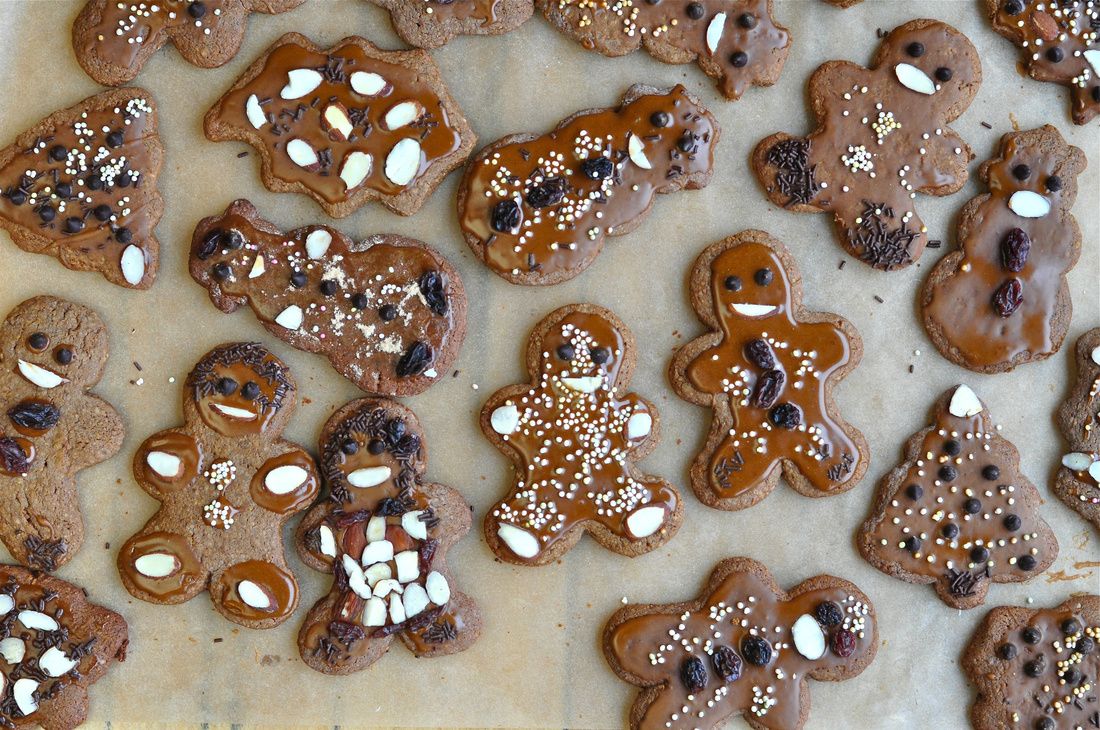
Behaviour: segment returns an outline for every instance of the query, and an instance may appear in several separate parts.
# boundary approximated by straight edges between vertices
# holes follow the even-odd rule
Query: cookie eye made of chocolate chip
[[[1029,178],[1031,174],[1031,170],[1029,166],[1025,164],[1017,164],[1012,169],[1013,177],[1018,180],[1023,181]]]
[[[574,359],[576,352],[574,347],[567,343],[559,346],[556,351],[556,354],[559,359],[565,361],[570,361]]]
[[[741,278],[735,275],[730,275],[725,278],[723,282],[724,288],[728,291],[735,292],[740,291],[743,285]]]
[[[349,456],[357,453],[359,449],[359,443],[350,437],[340,445],[341,452]]]
[[[906,53],[913,58],[919,58],[925,54],[925,47],[922,43],[914,41],[906,47]]]
[[[45,333],[37,332],[32,334],[27,338],[26,342],[29,349],[36,352],[43,352],[49,345],[49,338]]]
[[[368,443],[368,452],[373,455],[380,455],[385,451],[386,447],[385,441],[381,439],[375,438]]]
[[[765,267],[757,270],[754,274],[754,280],[758,286],[769,286],[774,280],[774,272],[769,268]]]
[[[953,75],[952,69],[948,67],[938,67],[935,72],[935,76],[938,81],[946,83],[952,79]]]
[[[238,389],[238,384],[233,378],[223,377],[218,380],[215,385],[215,389],[220,395],[227,396],[232,395]]]
[[[608,348],[600,347],[595,347],[590,350],[590,357],[595,364],[603,364],[609,361],[611,356],[610,350]]]
[[[1063,186],[1062,180],[1058,175],[1049,176],[1044,184],[1048,192],[1057,192],[1061,190]]]
[[[261,392],[260,387],[256,382],[250,381],[245,383],[241,390],[241,396],[249,401],[257,399]]]
[[[67,346],[60,346],[54,350],[54,358],[57,363],[63,365],[69,365],[73,359],[73,352],[71,348]]]

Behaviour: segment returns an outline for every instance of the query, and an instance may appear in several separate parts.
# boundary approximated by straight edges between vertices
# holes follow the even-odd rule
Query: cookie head
[[[384,409],[367,407],[350,417],[326,439],[322,446],[324,475],[334,496],[345,505],[353,503],[357,506],[383,505],[377,508],[384,512],[383,504],[389,497],[416,483],[418,473],[423,469],[423,451],[418,425]]]
[[[619,377],[625,351],[623,333],[610,318],[593,308],[589,310],[574,310],[549,325],[538,344],[544,382],[547,378],[556,389],[567,393],[588,394],[611,390]]]
[[[201,282],[206,286],[217,285],[225,295],[244,295],[250,275],[257,266],[254,257],[240,256],[240,250],[248,243],[242,232],[230,227],[214,227],[193,242],[192,249],[192,257],[201,263],[205,270],[201,277]],[[259,264],[261,273],[263,264]]]
[[[750,241],[727,249],[714,259],[711,266],[711,284],[720,318],[757,319],[763,320],[786,313],[790,308],[790,284],[780,258],[771,248],[764,244]]]
[[[98,381],[105,365],[108,342],[106,330],[98,315],[85,307],[50,297],[39,297],[23,303],[7,317],[0,335],[0,356],[26,382],[44,392],[70,384],[90,385]]]
[[[185,409],[194,408],[203,422],[217,432],[230,437],[257,435],[267,431],[279,431],[293,409],[294,384],[285,365],[264,347],[256,343],[238,343],[219,347],[207,354],[192,371],[187,382]]]
[[[1010,209],[1021,219],[1045,218],[1053,212],[1070,209],[1076,197],[1077,187],[1076,179],[1086,163],[1080,150],[1065,143],[1060,135],[1049,141],[1040,137],[1049,127],[1014,134],[1003,142],[1003,155],[985,164],[982,172],[989,183],[991,191],[1006,198]]]
[[[890,70],[899,84],[911,94],[928,97],[930,103],[942,110],[961,104],[968,104],[976,93],[981,77],[981,68],[976,51],[968,39],[950,26],[936,22],[923,25],[929,21],[914,21],[894,31],[885,39],[877,57],[880,67]]]

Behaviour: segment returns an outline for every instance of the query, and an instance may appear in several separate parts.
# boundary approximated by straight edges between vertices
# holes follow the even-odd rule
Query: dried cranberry
[[[854,653],[856,646],[856,636],[852,631],[845,629],[839,629],[833,636],[831,642],[831,647],[834,653],[839,657],[846,658],[850,656]]]
[[[608,178],[612,175],[614,167],[612,161],[606,157],[600,156],[585,159],[581,164],[580,168],[583,175],[588,178],[594,180],[600,180]]]
[[[502,233],[508,233],[517,229],[521,222],[521,212],[519,206],[515,200],[510,199],[497,202],[492,210],[490,224],[493,230]]]
[[[437,315],[442,316],[446,315],[448,310],[448,303],[444,289],[444,283],[443,278],[439,272],[433,270],[424,273],[419,279],[418,284],[430,310]]]
[[[560,178],[550,178],[543,183],[532,188],[526,193],[526,200],[528,204],[535,208],[543,208],[555,205],[560,202],[564,195],[564,180]]]
[[[18,404],[10,409],[7,414],[13,423],[21,427],[41,431],[48,430],[57,424],[61,415],[58,408],[52,404],[32,401],[28,401]]]
[[[396,369],[398,377],[408,377],[421,374],[427,369],[433,358],[433,352],[430,345],[422,341],[415,341],[398,361]]]
[[[743,663],[740,657],[731,647],[725,646],[719,646],[713,653],[711,658],[716,672],[720,678],[727,682],[733,682],[740,678],[742,671]]]
[[[771,645],[765,638],[754,636],[746,636],[741,643],[741,652],[747,662],[759,666],[765,666],[771,661],[773,651]]]
[[[1002,267],[1012,272],[1021,272],[1028,258],[1031,246],[1031,240],[1027,233],[1019,228],[1013,228],[1006,235],[1001,244]]]
[[[702,660],[698,657],[692,657],[685,658],[680,667],[680,677],[688,692],[693,694],[700,691],[705,688],[707,680],[707,675],[705,666]]]
[[[757,379],[753,395],[753,403],[756,407],[764,409],[769,408],[774,404],[785,383],[785,376],[781,371],[772,369],[765,372]]]
[[[1010,316],[1018,309],[1022,302],[1023,298],[1023,283],[1017,278],[1012,278],[1005,281],[996,291],[992,299],[994,307],[1000,316],[1006,318]]]
[[[16,474],[24,474],[30,466],[26,455],[18,443],[13,439],[9,437],[0,437],[0,468],[9,473]]]
[[[836,603],[829,601],[825,601],[818,604],[814,612],[815,619],[821,624],[828,627],[839,625],[843,619],[843,611]]]
[[[770,347],[766,341],[762,339],[754,339],[747,344],[744,350],[746,358],[760,369],[769,370],[775,368],[775,361]]]
[[[773,408],[769,413],[769,417],[773,424],[781,428],[790,429],[796,429],[801,423],[801,413],[797,406],[790,403],[781,403]]]

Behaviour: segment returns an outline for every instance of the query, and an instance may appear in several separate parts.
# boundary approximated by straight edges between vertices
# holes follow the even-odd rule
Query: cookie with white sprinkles
[[[1053,491],[1058,498],[1092,524],[1096,529],[1100,531],[1100,326],[1086,332],[1078,339],[1074,352],[1076,379],[1066,399],[1057,412],[1056,419],[1067,446],[1055,476]]]
[[[1020,471],[1017,448],[1001,436],[985,406],[970,387],[961,384],[941,397],[933,410],[933,425],[911,436],[905,447],[904,461],[881,479],[871,513],[857,534],[857,543],[863,557],[880,571],[910,583],[933,584],[940,599],[953,608],[968,609],[983,604],[991,583],[1028,581],[1046,570],[1057,557],[1058,545],[1055,535],[1039,514],[1040,494]]]
[[[809,680],[842,681],[856,677],[874,660],[878,645],[876,613],[869,599],[850,582],[824,574],[811,578],[784,592],[764,565],[748,558],[729,558],[716,565],[699,599],[677,604],[630,604],[616,611],[603,631],[603,652],[616,675],[641,689],[628,714],[631,730],[698,729],[717,727],[740,715],[754,730],[797,730],[805,725],[810,709]]]
[[[157,272],[159,244],[154,232],[163,211],[163,202],[156,184],[165,153],[158,133],[156,106],[147,91],[130,88],[103,92],[52,114],[18,136],[14,143],[0,151],[0,228],[7,230],[21,250],[55,256],[65,267],[77,271],[99,272],[110,282],[127,288],[146,289],[153,285]]]
[[[190,267],[193,278],[208,289],[213,304],[226,313],[247,304],[268,331],[298,349],[325,355],[335,369],[362,389],[375,394],[405,396],[421,392],[448,374],[465,336],[467,302],[460,274],[436,251],[422,242],[395,235],[375,235],[357,243],[329,226],[308,226],[285,233],[260,217],[253,204],[238,199],[223,214],[201,220],[192,239]]]
[[[369,0],[389,12],[394,29],[401,39],[411,46],[428,49],[444,45],[458,35],[498,35],[516,29],[531,17],[534,7],[533,0]]]
[[[658,477],[642,474],[634,464],[656,447],[659,421],[656,406],[636,394],[627,392],[637,356],[634,337],[624,323],[610,311],[594,305],[580,304],[563,307],[549,314],[536,327],[529,340],[526,360],[531,383],[512,385],[495,393],[483,407],[479,424],[487,438],[514,462],[514,483],[509,495],[486,513],[483,530],[489,547],[503,560],[520,565],[542,565],[554,561],[570,549],[587,530],[605,548],[632,557],[651,551],[670,541],[682,522],[683,502],[676,488]]]

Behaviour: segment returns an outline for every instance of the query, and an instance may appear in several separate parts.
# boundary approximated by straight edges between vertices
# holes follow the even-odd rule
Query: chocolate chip
[[[960,531],[958,525],[951,523],[945,523],[941,529],[941,534],[948,539],[953,539],[957,537]]]
[[[973,563],[984,563],[990,558],[990,552],[985,546],[975,546],[970,552],[970,558]]]
[[[1009,15],[1016,15],[1024,10],[1023,0],[1007,0],[1004,5],[1004,12]]]
[[[96,191],[100,190],[105,186],[101,178],[95,175],[91,175],[86,180],[86,186],[89,190]]]
[[[609,361],[611,356],[610,350],[607,348],[601,347],[597,347],[590,350],[590,356],[593,362],[597,364],[603,364]]]
[[[593,180],[600,180],[608,178],[613,174],[614,166],[611,160],[603,156],[589,157],[583,161],[580,167],[582,174],[586,177]]]
[[[944,464],[938,471],[938,475],[941,481],[948,482],[952,481],[957,478],[958,474],[957,469],[953,466],[949,464]]]
[[[942,82],[948,82],[953,78],[953,73],[951,69],[947,67],[939,67],[935,72],[936,79]]]
[[[726,277],[723,282],[723,285],[726,290],[734,292],[742,290],[742,281],[740,277],[733,275]]]
[[[54,190],[57,196],[63,199],[69,199],[72,195],[72,186],[68,183],[59,183]]]
[[[27,344],[32,350],[41,351],[48,347],[49,339],[47,335],[38,331],[29,336],[27,340]]]
[[[910,500],[915,501],[919,500],[923,495],[923,490],[919,484],[910,484],[906,489],[906,494]]]
[[[238,384],[234,379],[227,377],[223,377],[218,380],[215,385],[215,389],[220,395],[227,396],[232,394],[237,390]]]
[[[358,443],[352,439],[348,439],[343,442],[340,447],[341,452],[347,455],[353,455],[358,452]]]
[[[769,417],[773,424],[781,428],[790,429],[797,428],[801,423],[801,413],[796,405],[789,403],[782,403],[772,408],[769,413]]]
[[[1029,166],[1025,164],[1018,164],[1012,168],[1012,173],[1015,178],[1022,181],[1030,177],[1031,173],[1031,170]]]
[[[56,216],[56,211],[51,206],[43,205],[37,211],[39,216],[42,221],[48,223],[53,221]]]
[[[112,211],[109,205],[102,204],[97,206],[93,210],[93,214],[96,219],[102,222],[109,220],[112,214]],[[199,258],[202,259],[201,252]]]
[[[303,271],[294,271],[290,277],[290,283],[295,288],[303,288],[308,282],[308,277]]]
[[[372,439],[368,444],[368,452],[374,455],[379,455],[385,451],[385,442],[381,439]]]
[[[684,659],[680,668],[680,677],[688,693],[691,694],[697,693],[705,688],[707,680],[707,675],[705,665],[699,657],[691,656]]]
[[[48,154],[49,159],[53,161],[59,162],[66,159],[68,152],[67,148],[62,145],[54,145],[49,149]]]
[[[132,234],[129,228],[121,227],[115,230],[115,237],[118,242],[122,244],[129,244],[132,240]]]
[[[998,467],[994,465],[986,465],[981,472],[983,478],[989,481],[996,481],[1000,475],[1000,471]]]
[[[379,308],[378,313],[381,320],[385,322],[391,321],[397,317],[398,312],[396,307],[391,304],[386,304]]]
[[[325,279],[320,283],[319,288],[321,292],[324,296],[333,296],[338,291],[339,287],[338,283],[333,279]]]
[[[765,267],[757,270],[754,274],[754,281],[760,286],[766,286],[771,284],[774,279],[774,272],[769,268]]]
[[[736,68],[741,68],[747,66],[749,59],[748,54],[743,51],[736,51],[730,55],[729,59],[732,66]]]
[[[1056,730],[1056,722],[1050,717],[1042,717],[1035,721],[1034,730]]]
[[[904,546],[906,550],[912,553],[916,553],[920,550],[922,543],[918,537],[914,536],[909,536],[904,542]]]
[[[353,307],[358,310],[365,310],[369,305],[369,299],[364,293],[354,293],[351,298],[351,302]]]
[[[1073,618],[1068,618],[1062,622],[1061,627],[1062,632],[1067,635],[1073,635],[1079,633],[1082,628],[1080,623]]]
[[[123,145],[124,141],[124,134],[120,131],[112,131],[106,137],[106,141],[109,146],[113,148],[117,148]]]
[[[224,280],[230,277],[232,272],[230,266],[224,263],[218,263],[213,267],[212,272],[215,278],[219,280]]]
[[[999,646],[997,650],[997,655],[1003,660],[1010,660],[1016,657],[1018,652],[1016,646],[1011,643],[1006,643]]]
[[[1065,55],[1063,50],[1058,46],[1048,48],[1045,54],[1048,60],[1054,63],[1059,63],[1063,60]]]
[[[1044,667],[1044,663],[1037,659],[1024,664],[1024,673],[1030,677],[1036,678],[1042,675]]]
[[[24,204],[26,201],[27,197],[26,193],[21,190],[12,190],[7,196],[13,205],[18,206]]]
[[[692,2],[687,5],[686,12],[688,17],[694,20],[698,20],[702,18],[705,12],[705,10],[702,4],[698,2]]]
[[[961,443],[954,439],[945,440],[943,447],[945,453],[951,456],[956,456],[961,453]]]
[[[1094,102],[1100,102],[1100,86],[1095,86],[1092,90],[1091,95]]]
[[[922,43],[914,41],[905,48],[908,55],[915,58],[919,58],[925,54],[925,47]]]
[[[1022,555],[1017,561],[1017,566],[1025,572],[1033,570],[1037,566],[1037,562],[1033,556],[1029,555]]]
[[[1063,186],[1063,184],[1061,177],[1051,175],[1047,180],[1045,185],[1047,190],[1051,192],[1057,192],[1061,190]]]
[[[241,388],[241,396],[248,400],[255,400],[260,394],[260,387],[256,382],[250,381]]]
[[[206,7],[204,3],[199,0],[195,0],[187,7],[188,14],[193,18],[198,19],[204,17],[206,13]]]
[[[1075,650],[1083,654],[1090,654],[1095,647],[1095,641],[1090,637],[1086,636],[1079,639],[1076,643]]]
[[[65,220],[64,225],[64,232],[70,234],[75,234],[83,231],[85,224],[82,218],[76,217],[70,217]]]
[[[1020,517],[1014,514],[1008,514],[1003,520],[1004,527],[1008,530],[1014,532],[1020,529],[1022,525],[1022,521]]]
[[[761,637],[749,635],[743,638],[741,644],[741,653],[748,662],[757,666],[765,666],[770,662],[773,652],[771,644],[765,639]]]
[[[739,15],[737,22],[742,28],[749,29],[756,27],[758,21],[755,15],[746,12]]]
[[[982,508],[981,500],[971,497],[964,502],[963,509],[968,514],[976,514],[980,512]]]
[[[659,128],[663,128],[669,126],[672,120],[670,114],[662,110],[659,110],[650,115],[650,121],[653,126]]]
[[[1042,638],[1042,634],[1041,630],[1033,626],[1029,626],[1022,630],[1021,636],[1025,643],[1032,645],[1038,644]]]
[[[823,601],[816,606],[814,612],[815,619],[822,625],[828,627],[839,625],[843,620],[843,610],[836,603],[829,601]]]
[[[564,361],[571,361],[575,355],[575,348],[569,344],[562,344],[557,348],[556,353],[558,358]]]

